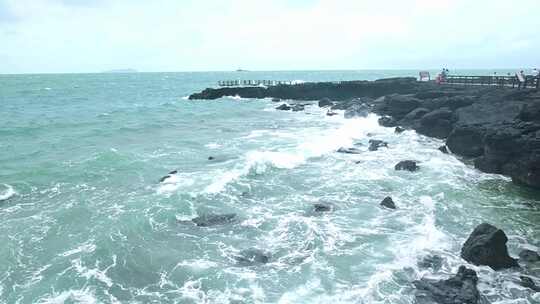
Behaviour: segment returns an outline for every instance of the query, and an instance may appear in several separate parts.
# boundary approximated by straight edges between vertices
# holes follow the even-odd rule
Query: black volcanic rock
[[[524,249],[526,250],[522,250],[519,254],[519,261],[521,262],[530,263],[534,263],[540,261],[540,256],[537,252],[530,250]]]
[[[296,104],[292,106],[292,111],[294,112],[303,111],[305,108],[305,106],[300,104]]]
[[[377,101],[374,106],[374,111],[377,113],[387,115],[392,117],[397,120],[401,119],[407,114],[418,107],[421,103],[420,100],[409,95],[404,95],[395,94],[386,96],[382,99]]]
[[[396,126],[394,132],[397,134],[403,133],[405,130],[405,128],[398,126]]]
[[[522,285],[524,287],[531,289],[536,292],[540,292],[540,287],[536,285],[532,278],[525,276],[520,276],[520,285]]]
[[[437,255],[428,255],[423,258],[419,261],[418,262],[418,266],[421,268],[431,268],[435,271],[436,271],[440,270],[443,264],[444,259],[441,257]]]
[[[370,107],[365,104],[353,104],[345,110],[344,117],[347,118],[363,117],[367,117],[370,111]]]
[[[386,127],[394,127],[397,125],[397,121],[392,117],[388,116],[384,116],[378,119],[379,126],[380,125]]]
[[[315,213],[316,212],[329,212],[333,210],[333,206],[328,204],[320,203],[316,203],[313,205]]]
[[[360,154],[363,152],[359,149],[355,148],[346,148],[342,147],[337,150],[338,153],[353,154]]]
[[[401,161],[397,164],[395,165],[394,169],[399,171],[402,170],[413,172],[418,170],[419,168],[416,161],[408,160],[404,160],[406,161]]]
[[[334,105],[333,104],[333,102],[328,98],[324,98],[322,99],[318,102],[318,106],[321,107],[325,107]]]
[[[474,304],[481,303],[481,297],[477,287],[478,278],[476,272],[463,266],[459,266],[457,275],[448,279],[439,281],[423,278],[413,282],[414,286],[416,287],[415,296],[418,304],[438,303],[441,304]]]
[[[396,209],[396,206],[394,202],[391,197],[386,197],[381,201],[380,205],[387,208],[392,209]]]
[[[234,257],[238,264],[238,265],[243,266],[252,266],[260,264],[265,264],[269,262],[271,257],[270,254],[265,252],[261,250],[252,248],[253,249],[247,249],[242,251],[237,255]]]
[[[506,246],[508,240],[506,234],[501,230],[487,223],[483,223],[475,228],[467,240],[463,245],[461,252],[461,257],[472,264],[490,266],[492,269],[497,270],[514,267],[519,267],[517,260],[510,257]]]
[[[413,110],[406,114],[401,121],[402,122],[407,125],[412,125],[419,120],[425,115],[430,112],[430,110],[426,108],[421,107]]]
[[[283,104],[281,105],[277,107],[276,106],[276,110],[282,110],[287,111],[292,109],[292,107],[290,107],[290,106],[286,104]]]
[[[379,148],[384,147],[388,147],[388,143],[384,141],[375,139],[370,139],[369,142],[369,151],[377,151]]]
[[[208,214],[197,217],[193,219],[192,220],[193,223],[200,227],[208,227],[213,226],[222,225],[233,222],[236,217],[236,214],[232,213],[228,214]]]
[[[447,139],[446,144],[450,149],[453,152],[457,154],[469,157],[477,157],[483,154],[484,147],[483,140],[485,131],[482,126],[477,126],[472,125],[468,126],[459,126],[453,129],[453,130],[449,135]]]
[[[441,146],[437,149],[440,151],[445,154],[449,154],[449,153],[448,149],[446,145],[442,145],[444,146]]]
[[[445,138],[449,135],[453,128],[453,112],[446,108],[442,108],[433,111],[426,114],[421,118],[417,131],[422,134],[433,137],[440,138]]]

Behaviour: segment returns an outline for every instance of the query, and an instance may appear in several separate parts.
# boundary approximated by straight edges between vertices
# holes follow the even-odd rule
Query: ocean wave
[[[1,183],[2,187],[0,187],[0,202],[3,201],[5,201],[16,195],[17,195],[17,193],[14,188],[10,185],[6,184],[2,184]],[[3,188],[5,189],[2,189]]]

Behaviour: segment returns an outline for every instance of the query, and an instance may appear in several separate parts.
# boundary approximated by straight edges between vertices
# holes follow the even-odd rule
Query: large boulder
[[[413,172],[418,170],[419,168],[416,161],[408,160],[404,160],[406,161],[401,161],[397,164],[395,165],[394,169],[398,171],[403,170]]]
[[[382,99],[378,100],[375,105],[374,110],[377,113],[391,116],[397,120],[401,119],[408,113],[419,106],[421,102],[420,100],[410,95],[404,95],[394,94],[386,96]]]
[[[392,198],[390,197],[386,197],[381,201],[380,205],[387,208],[392,209],[396,209],[396,206]]]
[[[431,112],[424,115],[420,120],[419,125],[417,129],[418,132],[425,135],[438,138],[445,138],[449,135],[452,130],[453,126],[453,113],[447,108],[442,108]]]
[[[448,279],[439,281],[425,278],[412,282],[416,288],[415,296],[418,304],[430,304],[434,303],[445,304],[474,304],[481,303],[481,297],[477,287],[478,278],[475,271],[464,266],[460,266],[457,275]]]
[[[501,230],[487,223],[483,223],[476,227],[464,244],[461,250],[461,257],[467,261],[475,265],[485,265],[497,270],[514,267],[519,267],[517,260],[509,256],[506,244],[508,239],[505,233]]]
[[[526,249],[524,250],[522,250],[519,254],[519,261],[525,263],[534,263],[540,261],[540,255],[535,251],[534,251]]]

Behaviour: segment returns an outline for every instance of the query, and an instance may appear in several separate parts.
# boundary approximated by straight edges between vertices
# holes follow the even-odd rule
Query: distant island
[[[112,69],[114,70],[110,70],[102,72],[103,73],[137,73],[138,71],[134,69]]]

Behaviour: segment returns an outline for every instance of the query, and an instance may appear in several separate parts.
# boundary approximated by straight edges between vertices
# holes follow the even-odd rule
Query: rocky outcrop
[[[416,82],[413,78],[393,78],[376,81],[351,81],[335,83],[308,83],[297,85],[281,85],[270,87],[256,87],[207,89],[199,93],[191,95],[189,99],[214,99],[225,96],[239,96],[247,98],[263,98],[268,97],[297,100],[319,100],[319,105],[333,109],[345,110],[347,117],[365,116],[369,110],[380,115],[379,124],[386,127],[394,127],[399,126],[416,130],[422,134],[446,140],[446,145],[454,154],[471,160],[476,168],[485,172],[509,175],[515,183],[540,188],[540,93],[533,90],[520,90],[498,87],[456,86],[440,86],[429,83]],[[279,109],[292,110],[292,106],[282,105]]]
[[[520,276],[520,285],[522,285],[522,286],[530,289],[536,292],[540,292],[540,287],[534,282],[532,278],[525,276]]]
[[[419,261],[418,262],[418,266],[421,268],[430,268],[436,271],[440,270],[443,264],[444,260],[441,256],[435,255],[428,255],[423,258]]]
[[[189,96],[190,100],[209,100],[216,99],[227,96],[239,96],[243,98],[274,98],[298,100],[320,100],[323,98],[328,98],[335,101],[343,101],[359,97],[369,97],[376,98],[382,96],[396,93],[401,94],[413,94],[418,92],[420,83],[418,83],[414,77],[405,77],[403,78],[390,78],[373,81],[353,81],[331,82],[320,82],[306,83],[291,85],[281,85],[265,87],[235,87],[209,88]]]
[[[433,303],[446,304],[474,304],[481,303],[481,297],[477,287],[478,278],[476,272],[463,266],[459,266],[457,275],[448,279],[439,281],[423,278],[412,283],[416,287],[415,296],[418,304],[423,304]]]
[[[483,223],[476,227],[464,244],[461,251],[461,257],[467,261],[475,265],[485,265],[497,270],[514,267],[519,267],[517,260],[509,256],[506,244],[508,239],[505,233],[501,230],[487,223]]]

